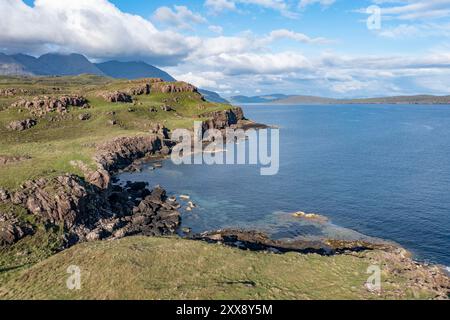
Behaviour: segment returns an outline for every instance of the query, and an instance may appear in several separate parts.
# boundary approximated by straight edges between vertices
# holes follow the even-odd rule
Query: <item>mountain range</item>
[[[37,58],[29,55],[21,54],[7,55],[0,52],[0,75],[13,76],[71,76],[83,74],[90,74],[115,78],[125,79],[152,78],[160,78],[166,81],[176,81],[176,79],[166,72],[156,67],[141,61],[132,61],[128,62],[116,61],[108,61],[100,63],[93,63],[84,56],[80,54],[73,53],[68,55],[51,53],[45,54]],[[213,102],[228,103],[228,101],[215,92],[199,89],[199,92],[204,95],[206,99]]]

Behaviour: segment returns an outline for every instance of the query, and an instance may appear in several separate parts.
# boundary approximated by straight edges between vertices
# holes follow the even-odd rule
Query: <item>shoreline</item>
[[[167,136],[164,127],[159,126],[154,134],[129,137],[119,137],[98,146],[96,156],[97,170],[93,171],[79,162],[73,164],[80,167],[84,173],[85,178],[68,175],[49,180],[41,179],[25,183],[23,189],[12,194],[6,193],[8,199],[16,204],[20,203],[32,212],[44,213],[56,222],[63,223],[72,232],[67,233],[68,243],[59,252],[83,242],[97,242],[103,240],[115,240],[139,235],[150,236],[157,236],[175,235],[180,225],[181,215],[177,210],[177,203],[169,203],[164,189],[160,188],[149,190],[143,185],[138,183],[119,190],[112,182],[123,169],[132,168],[137,164],[143,164],[150,155],[159,157],[160,160],[168,157],[173,146]],[[207,232],[202,235],[195,235],[191,240],[210,243],[220,243],[246,250],[253,249],[257,251],[289,253],[316,254],[325,256],[346,255],[369,251],[383,251],[391,259],[398,258],[409,265],[416,265],[422,268],[435,268],[439,266],[428,266],[414,261],[406,250],[399,246],[384,246],[356,241],[338,241],[326,238],[323,242],[311,241],[300,241],[292,243],[272,240],[259,231],[226,230]],[[53,197],[48,191],[48,185],[54,186],[58,201],[54,203],[41,200]],[[124,211],[124,218],[107,218],[115,211],[114,206],[119,206]],[[154,225],[146,224],[145,219],[156,214],[161,223]],[[106,209],[103,207],[113,196],[116,202],[107,204]],[[66,201],[76,204],[76,207],[66,207]],[[133,209],[131,214],[126,212],[130,211],[129,200],[131,200]],[[25,230],[26,226],[18,225],[19,230]],[[432,272],[426,276],[435,279]],[[55,183],[65,186],[62,190]],[[119,199],[125,194],[127,199]],[[98,217],[91,221],[93,215]],[[158,209],[151,209],[156,205]]]

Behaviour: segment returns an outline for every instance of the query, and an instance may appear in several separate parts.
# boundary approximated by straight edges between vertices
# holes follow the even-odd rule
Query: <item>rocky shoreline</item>
[[[149,134],[132,137],[121,137],[97,146],[97,152],[94,158],[97,168],[93,170],[81,162],[72,162],[84,172],[84,178],[74,175],[65,175],[49,179],[39,179],[24,183],[18,191],[12,192],[0,189],[0,203],[4,207],[19,207],[39,222],[47,226],[57,226],[63,228],[64,240],[61,250],[82,242],[119,239],[125,237],[138,235],[149,236],[163,236],[176,235],[181,223],[180,205],[173,199],[167,197],[166,191],[159,186],[150,191],[145,183],[129,183],[123,187],[113,183],[114,175],[124,170],[137,170],[141,164],[150,159],[168,157],[173,146],[168,130],[163,125],[156,125]],[[187,236],[188,239],[222,244],[248,250],[281,253],[294,252],[306,254],[332,255],[351,254],[371,250],[381,250],[402,260],[406,268],[417,265],[428,270],[424,281],[438,290],[442,298],[450,293],[450,281],[443,271],[431,266],[427,267],[416,263],[405,250],[395,246],[358,241],[275,241],[259,231],[227,230],[219,230],[200,234]],[[33,235],[36,228],[26,219],[19,219],[11,212],[0,212],[0,246],[11,246],[27,236]],[[203,129],[250,128],[262,128],[267,126],[253,123],[245,118],[241,108],[235,108],[230,110],[214,112],[206,115],[210,120],[204,122]]]

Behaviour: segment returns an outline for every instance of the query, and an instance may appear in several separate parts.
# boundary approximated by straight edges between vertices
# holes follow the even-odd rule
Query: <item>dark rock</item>
[[[389,246],[382,244],[371,243],[363,241],[334,241],[330,240],[324,241],[296,240],[291,241],[275,240],[270,239],[267,234],[257,231],[235,230],[229,229],[227,230],[221,230],[194,235],[190,238],[197,240],[201,240],[214,243],[219,242],[231,246],[237,247],[245,250],[260,251],[270,251],[279,253],[296,252],[306,254],[332,255],[353,252],[358,252],[377,249],[387,249]]]
[[[168,112],[175,111],[173,108],[167,105],[164,105],[160,107],[161,110],[165,112]]]
[[[143,84],[139,86],[132,88],[127,91],[128,94],[137,96],[140,95],[146,95],[150,94],[151,89],[150,84]]]
[[[150,131],[150,133],[159,135],[160,136],[164,139],[170,139],[170,132],[168,128],[167,128],[163,125],[159,123],[156,124],[155,123]]]
[[[23,131],[31,128],[37,125],[37,121],[33,119],[25,119],[27,120],[22,120],[14,121],[8,124],[7,129],[17,131]]]
[[[0,213],[0,246],[8,246],[13,244],[25,237],[29,235],[33,234],[34,231],[31,225],[20,221],[15,217],[11,214]]]
[[[6,202],[10,197],[9,192],[6,190],[0,188],[0,202]]]

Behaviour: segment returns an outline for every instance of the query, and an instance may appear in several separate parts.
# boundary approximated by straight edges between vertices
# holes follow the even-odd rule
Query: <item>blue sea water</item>
[[[258,166],[239,166],[175,165],[170,161],[165,161],[162,169],[122,175],[121,180],[147,181],[153,186],[160,183],[172,195],[188,194],[198,206],[193,212],[183,212],[183,226],[192,228],[194,232],[198,232],[228,227],[265,230],[274,238],[324,237],[351,238],[368,236],[390,240],[398,243],[414,253],[417,259],[450,266],[450,106],[394,105],[291,106],[244,106],[246,116],[254,121],[280,126],[280,170],[277,176],[261,176]],[[306,222],[291,216],[296,211],[319,213],[329,218],[331,223],[321,224]]]

